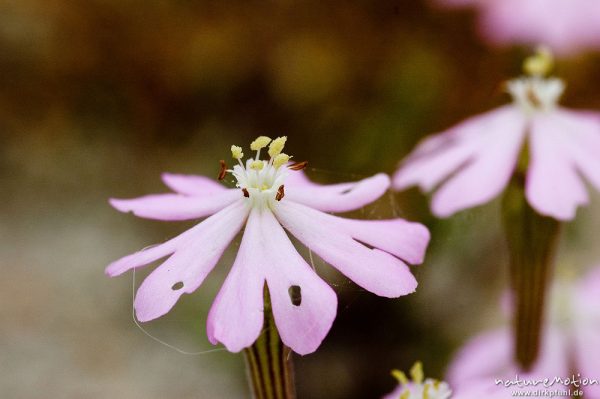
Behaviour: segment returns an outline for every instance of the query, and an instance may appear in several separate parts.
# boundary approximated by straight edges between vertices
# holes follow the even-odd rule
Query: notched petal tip
[[[108,203],[115,209],[121,212],[126,213],[132,213],[133,211],[130,205],[129,204],[129,200],[125,199],[109,198]]]

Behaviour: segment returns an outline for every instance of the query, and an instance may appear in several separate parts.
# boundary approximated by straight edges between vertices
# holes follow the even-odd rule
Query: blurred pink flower
[[[569,220],[575,217],[577,206],[588,203],[588,195],[582,176],[588,179],[595,188],[600,190],[600,113],[570,110],[556,105],[564,89],[564,83],[560,79],[531,76],[508,81],[507,88],[513,99],[513,103],[468,119],[446,131],[423,140],[401,165],[393,178],[393,188],[400,190],[416,184],[425,192],[435,191],[432,200],[432,212],[439,217],[447,217],[458,211],[486,203],[500,194],[511,178],[524,147],[528,148],[529,159],[526,180],[526,196],[529,203],[538,213],[561,220]]]
[[[165,257],[171,256],[147,277],[138,289],[134,304],[139,321],[149,321],[166,314],[174,305],[183,293],[192,293],[200,286],[239,231],[245,230],[236,259],[210,310],[207,323],[208,338],[213,344],[222,343],[233,353],[253,344],[261,332],[263,324],[263,288],[266,282],[269,289],[275,322],[284,343],[300,354],[307,354],[316,350],[330,329],[337,311],[337,296],[297,252],[282,226],[301,242],[360,286],[376,294],[387,297],[396,297],[414,292],[417,283],[405,262],[412,264],[422,263],[430,232],[422,225],[399,219],[369,221],[340,218],[324,212],[345,212],[361,208],[384,194],[390,183],[387,175],[379,174],[357,182],[326,185],[312,184],[301,171],[291,170],[285,165],[289,157],[281,152],[286,138],[273,139],[269,148],[270,161],[259,160],[260,150],[271,140],[262,136],[250,146],[258,155],[242,163],[241,147],[232,146],[232,153],[239,163],[230,171],[237,180],[237,188],[227,188],[207,177],[164,174],[163,181],[176,193],[152,195],[128,200],[111,199],[111,203],[116,209],[142,217],[161,220],[182,220],[209,217],[186,232],[162,244],[150,247],[116,261],[106,268],[108,276],[115,276]]]
[[[437,0],[441,4],[451,6],[464,6],[471,5],[477,7],[480,13],[479,28],[482,35],[493,44],[501,45],[516,44],[536,45],[541,44],[549,46],[557,54],[566,56],[578,53],[588,49],[600,49],[600,8],[597,0]]]
[[[512,340],[510,328],[504,328],[479,335],[467,343],[459,352],[451,364],[446,378],[455,391],[454,399],[504,398],[513,397],[512,392],[520,390],[532,391],[566,389],[565,385],[555,384],[545,388],[541,385],[520,388],[515,386],[506,387],[496,384],[496,379],[504,381],[527,380],[536,381],[558,377],[564,380],[570,377],[600,380],[600,292],[600,267],[593,270],[576,284],[557,284],[555,287],[549,321],[545,330],[539,358],[529,372],[523,372],[512,359]],[[600,386],[595,384],[581,387],[586,398],[600,399]]]

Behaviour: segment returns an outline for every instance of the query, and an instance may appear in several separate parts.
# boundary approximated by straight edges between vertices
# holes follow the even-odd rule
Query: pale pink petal
[[[111,263],[105,270],[105,272],[108,276],[113,277],[117,276],[131,269],[143,266],[174,253],[177,248],[179,242],[182,241],[183,234],[164,243],[148,247],[142,250],[124,257]]]
[[[574,360],[576,367],[576,372],[580,373],[582,378],[595,379],[599,381],[598,384],[582,387],[584,393],[583,397],[590,398],[600,398],[600,319],[596,316],[592,323],[587,323],[587,325],[581,325],[574,329],[574,345],[573,350]]]
[[[496,377],[503,377],[500,372],[504,369],[508,368],[512,363],[512,350],[513,346],[511,336],[509,330],[501,329],[480,334],[468,342],[460,350],[452,361],[446,374],[446,379],[451,386],[457,391],[464,387],[469,385],[476,380],[494,376],[497,373]],[[493,384],[491,377],[489,381]]]
[[[359,220],[342,218],[329,215],[324,217],[324,219],[331,219],[330,224],[337,224],[344,229],[344,231],[355,239],[370,246],[383,250],[394,255],[410,264],[421,264],[424,259],[426,251],[430,238],[429,230],[423,225],[419,223],[411,222],[401,219],[379,220]]]
[[[237,352],[252,345],[260,335],[264,319],[264,305],[263,292],[265,283],[264,270],[264,264],[260,223],[257,220],[258,216],[256,211],[251,211],[239,249],[233,266],[213,303],[208,316],[207,325],[207,333],[209,341],[215,345],[219,342],[223,343],[230,352]]]
[[[132,199],[110,199],[109,202],[114,208],[122,212],[131,212],[137,216],[147,218],[159,220],[172,221],[194,219],[204,217],[216,213],[242,197],[243,195],[241,191],[236,189],[231,189],[224,191],[203,197],[193,197],[176,194],[164,194],[150,195]]]
[[[198,288],[216,264],[229,244],[245,223],[248,211],[246,205],[240,201],[201,222],[197,227],[190,239],[186,241],[185,245],[179,247],[172,256],[149,275],[143,282],[137,292],[134,304],[137,317],[140,321],[148,321],[164,315],[171,309],[183,293],[192,293]]]
[[[287,199],[294,201],[325,212],[344,212],[358,209],[368,204],[373,202],[383,195],[388,189],[390,182],[387,175],[381,173],[353,183],[345,183],[330,185],[302,184],[299,185],[289,184],[286,179],[285,194]],[[295,171],[290,171],[290,175],[294,175]]]
[[[600,190],[600,113],[572,111],[562,109],[556,111],[555,119],[557,124],[560,124],[560,128],[563,132],[562,142],[570,154],[570,158],[581,174],[588,179],[591,184],[598,190]]]
[[[487,125],[481,124],[481,135],[478,139],[478,148],[474,156],[469,163],[443,184],[433,197],[431,206],[434,214],[439,217],[447,217],[458,211],[483,204],[495,198],[506,186],[512,175],[519,156],[525,134],[523,117],[519,110],[511,108],[504,108],[493,112],[496,118]]]
[[[259,224],[260,243],[261,253],[258,259],[262,264],[267,281],[276,325],[283,342],[297,353],[303,355],[314,352],[319,346],[330,329],[337,311],[337,299],[334,292],[313,270],[297,252],[281,226],[270,211],[265,211],[250,222]],[[297,290],[299,302],[292,302],[290,289]]]
[[[569,152],[568,145],[565,141],[563,121],[560,117],[553,113],[538,116],[532,121],[530,137],[530,162],[527,175],[526,188],[526,196],[528,201],[534,209],[541,214],[561,220],[570,220],[574,218],[578,206],[587,203],[588,198],[586,189],[579,175]]]
[[[534,45],[543,44],[551,47],[554,52],[563,55],[568,55],[580,49],[586,35],[585,31],[590,29],[585,16],[586,10],[582,10],[582,8],[590,9],[580,0],[503,0],[499,1],[493,0],[488,2],[482,8],[481,29],[486,37],[496,44],[512,44],[516,43]]]
[[[349,232],[339,223],[331,223],[331,216],[324,213],[290,201],[281,201],[275,209],[275,214],[284,227],[324,260],[339,270],[358,285],[378,295],[388,297],[396,297],[414,292],[417,285],[416,280],[405,263],[388,253],[375,248],[371,249],[355,240]]]
[[[306,173],[302,170],[297,171],[289,170],[286,179],[286,186],[314,186],[318,187],[320,185],[312,181],[307,177]],[[291,162],[288,166],[292,165]]]
[[[213,194],[227,190],[227,188],[214,179],[203,176],[166,173],[163,173],[161,177],[164,183],[171,189],[180,194],[192,196],[205,196],[211,194]]]
[[[522,371],[514,362],[512,356],[513,347],[512,333],[508,328],[493,331],[479,335],[466,344],[459,352],[450,365],[447,375],[447,380],[454,390],[456,397],[476,397],[473,392],[486,392],[490,393],[501,392],[507,393],[504,387],[496,385],[496,379],[514,379],[517,374],[520,378],[536,379],[552,378],[556,376],[566,376],[569,371],[569,349],[566,336],[558,329],[554,328],[545,329],[539,356],[531,371],[527,372]]]
[[[434,195],[432,202],[432,210],[437,216],[444,217],[449,216],[458,211],[485,203],[497,196],[507,184],[516,164],[525,134],[525,120],[521,112],[513,106],[509,105],[487,113],[471,118],[443,133],[425,140],[401,166],[393,178],[393,186],[397,189],[402,189],[417,183],[423,191],[430,191],[445,179],[449,178]]]

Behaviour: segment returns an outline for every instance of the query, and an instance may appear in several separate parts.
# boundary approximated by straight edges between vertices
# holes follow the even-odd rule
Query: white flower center
[[[294,164],[288,167],[287,164],[291,157],[282,152],[288,137],[279,137],[273,140],[265,136],[260,136],[250,144],[251,150],[256,151],[256,156],[243,162],[243,149],[235,145],[231,147],[232,157],[238,161],[238,165],[234,165],[233,169],[227,170],[222,160],[222,168],[219,178],[223,178],[228,171],[236,178],[236,185],[242,192],[251,207],[263,209],[268,208],[272,209],[285,195],[284,182],[289,173],[288,169],[301,170],[306,166],[306,162]],[[269,160],[260,160],[260,153],[268,145]]]
[[[283,196],[283,188],[285,180],[288,174],[287,168],[283,167],[275,167],[272,161],[267,161],[259,160],[261,166],[257,163],[255,159],[249,159],[245,162],[245,166],[241,163],[233,167],[232,173],[237,181],[236,186],[242,189],[249,202],[252,207],[258,207],[262,208],[267,207],[272,208],[278,200],[278,194]]]
[[[507,85],[507,90],[513,98],[514,103],[518,105],[526,114],[530,115],[539,112],[545,112],[552,111],[557,105],[559,99],[564,91],[565,85],[561,79],[555,78],[545,78],[538,76],[531,76],[510,80]]]

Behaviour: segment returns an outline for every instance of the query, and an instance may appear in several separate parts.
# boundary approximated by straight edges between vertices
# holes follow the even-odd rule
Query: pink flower
[[[430,233],[424,226],[399,219],[370,221],[347,219],[330,215],[324,212],[344,212],[358,209],[377,199],[389,188],[389,177],[379,174],[358,182],[329,185],[319,185],[308,180],[302,172],[290,170],[286,165],[290,157],[281,152],[285,143],[285,136],[274,140],[261,136],[250,145],[258,154],[242,164],[242,148],[233,146],[232,155],[240,163],[230,170],[237,182],[237,188],[227,188],[207,177],[165,174],[162,179],[175,193],[153,195],[127,200],[111,199],[111,205],[123,212],[132,212],[137,216],[161,220],[184,220],[208,217],[191,229],[165,243],[145,249],[116,261],[106,268],[108,276],[116,276],[168,256],[167,260],[149,275],[138,289],[134,304],[139,321],[149,321],[166,314],[184,293],[192,293],[199,287],[237,234],[243,229],[243,237],[234,263],[209,312],[207,326],[209,340],[214,344],[221,342],[233,353],[253,344],[261,332],[263,324],[263,286],[268,285],[275,322],[283,342],[299,354],[307,354],[316,350],[330,329],[337,311],[337,296],[297,252],[283,228],[318,255],[366,290],[385,297],[397,297],[414,292],[417,283],[406,264],[422,263]],[[260,161],[260,152],[269,142],[269,161]]]
[[[513,360],[511,332],[509,328],[503,328],[485,333],[474,338],[463,347],[450,365],[447,378],[455,391],[454,399],[504,398],[511,397],[512,391],[525,390],[532,391],[566,389],[564,385],[556,383],[547,387],[540,385],[521,388],[514,385],[517,379],[535,381],[547,378],[551,381],[558,377],[564,380],[570,377],[600,381],[600,296],[600,267],[593,270],[580,281],[574,284],[562,284],[555,286],[549,322],[544,331],[544,337],[539,358],[529,372],[523,372]],[[581,387],[586,398],[600,398],[600,385],[594,384]],[[502,385],[507,382],[510,387]]]
[[[600,49],[600,9],[596,0],[439,0],[439,2],[452,6],[472,5],[478,8],[480,13],[479,29],[483,36],[493,44],[503,45],[512,44],[521,44],[532,45],[545,44],[558,54],[567,56],[589,49]]]
[[[459,211],[486,203],[500,194],[511,178],[524,147],[528,148],[529,160],[526,177],[526,196],[529,203],[538,213],[561,220],[570,220],[575,217],[577,206],[588,203],[588,195],[582,176],[586,178],[595,188],[600,190],[600,113],[570,110],[556,104],[564,89],[563,81],[555,78],[544,78],[538,74],[509,81],[506,88],[513,98],[513,103],[468,119],[446,131],[423,140],[416,149],[400,166],[393,178],[393,188],[400,190],[416,184],[425,192],[435,191],[432,200],[432,212],[439,217],[447,217]],[[528,64],[532,69],[539,68],[540,59],[532,58]]]

